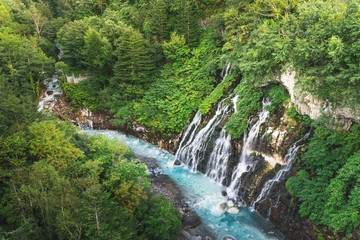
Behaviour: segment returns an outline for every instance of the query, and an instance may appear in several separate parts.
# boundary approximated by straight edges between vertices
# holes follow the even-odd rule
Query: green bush
[[[286,115],[292,119],[294,124],[299,123],[300,123],[302,127],[306,128],[312,125],[313,124],[313,120],[308,116],[299,114],[296,110],[293,104],[291,104],[290,108],[286,111]]]
[[[259,89],[254,87],[250,84],[243,80],[235,89],[235,94],[239,96],[237,103],[237,112],[231,116],[226,124],[226,131],[231,134],[233,138],[240,138],[243,133],[247,130],[248,125],[248,117],[260,108],[261,99],[263,95],[262,91]]]
[[[162,240],[175,239],[179,232],[181,224],[179,212],[174,208],[172,202],[167,202],[164,196],[159,197],[150,197],[142,202],[142,203],[135,214],[136,216],[140,216],[140,219],[143,219],[143,223],[140,226],[140,232],[144,233],[147,237],[147,239]]]
[[[328,226],[336,232],[345,232],[349,235],[352,230],[360,225],[360,197],[359,193],[360,185],[358,181],[360,174],[359,162],[360,160],[360,132],[359,125],[354,125],[349,132],[333,130],[322,127],[317,128],[314,135],[311,140],[306,152],[302,155],[301,162],[303,169],[295,176],[289,179],[286,184],[287,190],[301,203],[299,212],[301,216],[307,216],[317,224],[324,224]]]
[[[266,105],[266,110],[271,111],[269,112],[274,112],[278,109],[282,107],[290,98],[290,97],[288,93],[284,87],[282,86],[271,84],[264,90],[265,95],[269,97],[269,99],[272,103],[271,105],[267,106]]]
[[[200,112],[201,114],[205,114],[212,108],[213,104],[217,103],[224,95],[225,90],[227,90],[232,84],[235,80],[235,79],[232,75],[228,75],[221,83],[217,85],[215,89],[211,92],[211,94],[206,97],[199,107]]]
[[[89,87],[85,81],[83,81],[79,83],[73,83],[63,82],[62,87],[66,97],[69,99],[72,105],[73,106],[77,108],[84,107],[88,107],[90,111],[97,112],[105,110],[103,102],[99,92],[94,89]]]

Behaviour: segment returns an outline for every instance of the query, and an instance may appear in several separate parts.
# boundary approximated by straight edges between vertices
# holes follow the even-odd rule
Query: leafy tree
[[[29,12],[32,20],[35,26],[36,34],[37,32],[38,37],[40,37],[44,26],[48,21],[48,18],[42,15],[40,11],[36,8],[35,4],[32,4],[29,9]]]
[[[78,149],[71,143],[71,139],[64,134],[66,133],[60,131],[56,123],[51,121],[45,121],[41,122],[32,124],[29,128],[30,144],[30,154],[36,159],[45,160],[52,164],[58,170],[62,170],[66,171],[73,165],[76,160],[83,157],[83,152]]]
[[[163,45],[164,53],[167,59],[178,65],[181,64],[190,57],[190,50],[188,46],[187,47],[185,39],[183,36],[179,36],[176,32],[171,33],[171,38],[169,42],[164,41]]]
[[[139,217],[144,220],[140,226],[141,232],[144,232],[149,239],[157,239],[161,240],[174,239],[179,232],[181,223],[180,218],[179,212],[173,208],[173,204],[166,201],[165,197],[161,196],[159,197],[151,197],[144,200],[140,206],[135,214],[135,216]]]
[[[169,33],[169,28],[168,24],[169,20],[168,19],[167,6],[164,0],[155,0],[154,3],[152,12],[151,16],[152,34],[158,41],[163,41],[167,39],[168,39]]]
[[[356,180],[358,177],[358,167],[355,165],[359,158],[360,143],[359,140],[360,133],[358,124],[351,128],[350,132],[330,130],[323,127],[318,127],[313,136],[307,150],[303,155],[301,159],[304,166],[304,170],[300,171],[296,176],[289,179],[286,185],[294,197],[300,201],[300,211],[301,216],[308,216],[318,224],[325,224],[337,232],[345,232],[349,235],[354,227],[358,227],[360,223],[358,199],[357,195],[358,191],[358,184]]]
[[[26,94],[16,93],[24,91],[19,89],[13,90],[13,88],[5,78],[0,74],[0,136],[16,130],[20,129],[29,124],[40,116],[37,110],[37,103],[34,101],[33,96]],[[30,90],[30,94],[32,94],[31,88],[27,90]]]

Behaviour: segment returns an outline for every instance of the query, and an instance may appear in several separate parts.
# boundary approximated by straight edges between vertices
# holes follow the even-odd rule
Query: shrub
[[[262,98],[263,94],[261,90],[256,88],[249,84],[245,81],[243,81],[235,88],[235,94],[239,96],[237,103],[237,112],[232,115],[229,119],[226,125],[226,129],[228,133],[232,134],[232,138],[239,138],[247,129],[248,117],[260,108],[260,99]]]

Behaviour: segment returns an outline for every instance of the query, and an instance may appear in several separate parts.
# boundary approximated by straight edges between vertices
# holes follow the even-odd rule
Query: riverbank
[[[155,195],[159,196],[161,195],[165,196],[168,201],[173,201],[174,207],[178,209],[181,214],[183,218],[182,230],[179,236],[178,235],[178,240],[207,240],[216,239],[216,234],[207,229],[204,224],[200,222],[197,226],[187,226],[183,219],[188,218],[195,219],[195,224],[197,224],[198,217],[195,212],[192,211],[187,203],[188,201],[182,192],[178,184],[167,175],[162,172],[160,168],[160,164],[153,158],[137,155],[138,159],[143,163],[145,163],[147,167],[150,174],[151,182],[150,188],[151,188]]]

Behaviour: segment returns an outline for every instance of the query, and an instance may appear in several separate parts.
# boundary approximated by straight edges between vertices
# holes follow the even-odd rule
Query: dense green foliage
[[[145,238],[152,239],[171,238],[178,220],[170,205],[148,193],[146,182],[137,182],[138,177],[146,179],[142,168],[134,163],[124,148],[99,137],[89,139],[74,132],[70,127],[54,122],[38,122],[41,117],[37,110],[37,101],[42,92],[44,79],[53,75],[55,69],[65,80],[65,75],[84,73],[89,76],[87,80],[78,84],[61,82],[65,95],[75,108],[87,107],[92,111],[107,111],[112,113],[112,124],[126,126],[139,123],[166,136],[181,132],[197,110],[207,115],[218,101],[229,94],[235,88],[234,94],[239,96],[236,112],[227,120],[226,129],[235,138],[240,138],[248,127],[248,118],[258,110],[263,96],[269,97],[273,104],[266,108],[274,113],[285,105],[289,97],[283,87],[273,84],[266,87],[284,70],[293,70],[297,73],[298,87],[321,99],[327,99],[336,106],[357,106],[360,101],[359,55],[360,37],[359,5],[358,1],[314,0],[176,0],[110,0],[38,0],[0,0],[0,108],[1,194],[3,205],[0,221],[6,238],[53,238],[124,239]],[[288,189],[300,203],[300,213],[339,232],[349,232],[359,225],[358,176],[359,143],[357,126],[351,132],[331,131],[324,128],[328,123],[319,125],[301,163],[302,171],[288,182]],[[297,113],[293,105],[285,112],[292,120],[306,126],[310,125],[309,119]],[[231,74],[223,80],[218,73],[231,62]],[[99,224],[94,224],[92,216],[97,213],[97,205],[104,218]],[[132,170],[134,178],[122,180],[124,168]],[[164,221],[152,216],[173,215]]]
[[[253,114],[257,110],[259,109],[261,103],[260,99],[263,97],[263,92],[244,81],[236,87],[235,91],[235,95],[239,96],[236,106],[238,111],[231,116],[226,124],[226,128],[227,132],[231,134],[233,138],[240,138],[243,133],[247,130],[248,124],[248,120],[249,116]]]
[[[31,124],[27,131],[20,131],[6,137],[0,138],[0,153],[2,160],[0,165],[1,205],[0,217],[1,223],[0,236],[10,239],[161,239],[170,239],[178,233],[180,223],[178,211],[169,203],[162,198],[154,197],[149,189],[150,180],[147,176],[145,164],[138,163],[133,152],[126,146],[115,139],[111,141],[107,138],[100,135],[88,136],[78,133],[74,126],[69,123],[49,120]]]
[[[216,86],[216,87],[211,93],[211,94],[206,97],[203,101],[199,107],[199,110],[201,114],[206,114],[214,105],[216,103],[223,97],[224,97],[224,92],[226,92],[235,80],[235,79],[233,76],[229,75],[230,76],[226,76],[224,80]]]
[[[359,59],[358,51],[359,17],[359,4],[353,1],[324,1],[320,0],[302,1],[282,1],[271,0],[267,1],[254,1],[248,4],[244,1],[229,1],[228,8],[223,15],[227,31],[225,37],[227,41],[224,45],[224,49],[228,54],[230,59],[235,59],[234,63],[248,80],[256,84],[267,82],[278,70],[291,67],[297,71],[300,86],[309,91],[320,98],[325,98],[340,104],[351,105],[359,103],[359,80],[357,76],[359,70],[356,63]]]
[[[290,100],[290,97],[285,88],[281,86],[272,84],[265,88],[264,93],[269,99],[271,101],[271,105],[267,106],[266,107],[267,110],[271,112],[275,112],[277,109],[281,109],[281,107],[283,107],[286,102]]]
[[[184,38],[177,35],[173,34],[170,42],[164,42],[165,53],[170,62],[165,65],[159,80],[147,91],[139,106],[137,106],[136,111],[137,116],[140,123],[166,134],[176,132],[180,132],[187,124],[192,113],[198,109],[202,101],[203,95],[211,93],[215,79],[213,76],[216,68],[218,59],[216,57],[219,53],[216,47],[219,43],[215,36],[210,35],[201,42],[199,46],[191,51],[187,46]],[[229,77],[229,81],[233,80]]]
[[[300,171],[296,176],[289,179],[286,185],[291,194],[300,201],[300,215],[306,216],[320,224],[324,224],[331,227],[334,231],[351,233],[352,229],[360,225],[360,206],[359,183],[358,181],[360,172],[358,163],[360,159],[360,130],[358,125],[354,125],[349,132],[330,130],[323,127],[318,127],[315,132],[306,151],[302,156],[301,160],[304,170]]]
[[[104,107],[103,102],[101,99],[100,93],[90,86],[91,82],[92,81],[87,81],[85,82],[81,82],[77,84],[64,82],[62,86],[64,93],[68,98],[71,102],[72,106],[77,107],[88,107],[90,111],[96,112],[104,110]]]

